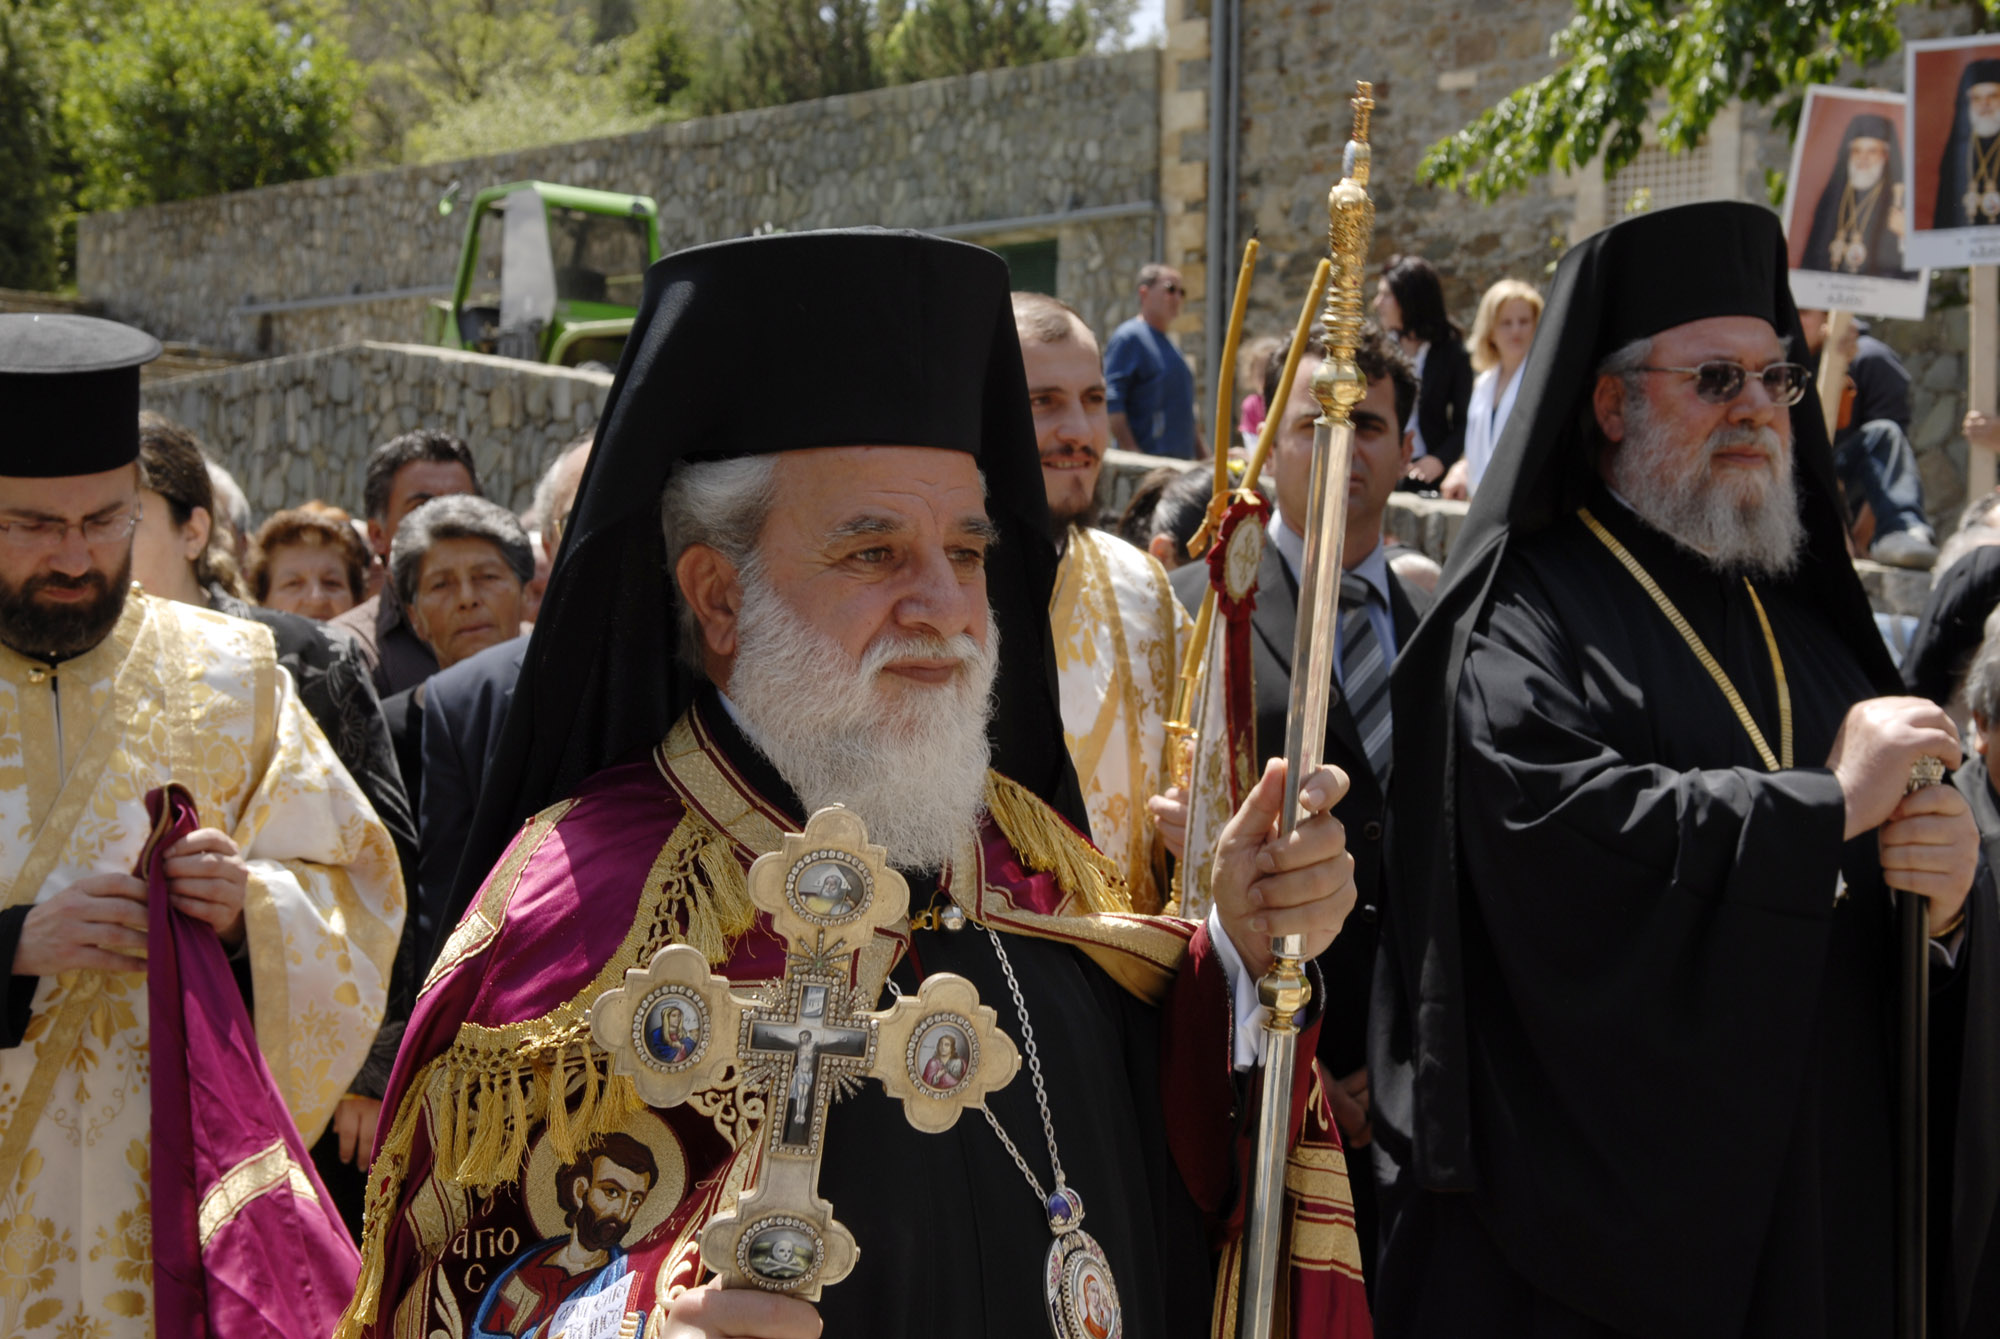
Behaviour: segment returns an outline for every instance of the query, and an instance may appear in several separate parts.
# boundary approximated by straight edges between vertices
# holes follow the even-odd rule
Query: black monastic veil
[[[822,447],[902,444],[963,451],[978,457],[1000,538],[987,559],[988,600],[1003,651],[991,736],[994,768],[1031,789],[1087,834],[1088,824],[1063,738],[1047,612],[1057,566],[1003,261],[988,250],[913,233],[863,229],[759,237],[692,248],[655,264],[602,419],[561,555],[555,566],[439,934],[447,935],[522,822],[600,769],[657,743],[694,699],[701,682],[677,657],[678,605],[659,523],[660,493],[672,467],[683,459],[718,459]]]

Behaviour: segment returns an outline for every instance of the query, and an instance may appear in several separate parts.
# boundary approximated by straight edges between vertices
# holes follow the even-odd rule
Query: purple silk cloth
[[[181,786],[168,786],[146,796],[152,831],[135,874],[147,882],[151,1093],[151,1178],[155,1332],[161,1335],[246,1339],[320,1339],[331,1334],[359,1273],[359,1255],[329,1200],[261,1052],[225,951],[211,927],[171,908],[164,868],[165,853],[200,824],[193,801]]]

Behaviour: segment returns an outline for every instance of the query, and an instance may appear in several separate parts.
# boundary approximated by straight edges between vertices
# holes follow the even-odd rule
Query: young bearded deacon
[[[1306,780],[1307,816],[1289,841],[1276,837],[1283,768],[1265,774],[1221,843],[1215,914],[1202,924],[1131,914],[1116,863],[1092,849],[1062,729],[1048,616],[1057,560],[1004,264],[983,249],[873,230],[760,238],[689,250],[656,266],[490,772],[466,863],[499,861],[446,940],[407,1034],[377,1155],[361,1286],[346,1334],[578,1332],[758,1336],[1203,1336],[1229,1328],[1240,1204],[1237,1035],[1257,1035],[1253,986],[1272,933],[1296,929],[1315,950],[1333,937],[1355,896],[1340,825],[1327,814],[1345,780],[1330,768]],[[818,1129],[808,1051],[827,1035],[801,1025],[788,1081],[752,1092],[733,1082],[651,1108],[593,1038],[590,1010],[666,945],[689,945],[746,991],[788,972],[785,946],[746,891],[747,867],[834,803],[852,810],[910,884],[909,917],[834,955],[872,1007],[891,1008],[943,972],[968,978],[1024,1059],[1023,1073],[941,1134],[920,1133],[871,1079],[825,1109],[817,1186],[859,1246],[852,1271],[812,1303],[764,1291],[718,1289],[699,1241],[798,1126]],[[1281,1288],[1296,1334],[1359,1336],[1369,1331],[1337,1137],[1308,1069],[1285,1209],[1294,1233]],[[660,1013],[626,1030],[675,1065],[700,1045],[700,1018]],[[746,1259],[767,1281],[799,1276],[822,1258],[805,1236],[777,1234]],[[774,323],[821,332],[785,366],[780,401],[756,359]],[[1102,1250],[1088,1270],[1051,1279],[1048,1266],[1080,1226]],[[921,1071],[939,1092],[968,1079],[957,1045],[927,1057]],[[853,903],[838,877],[805,887],[828,916]]]
[[[1778,221],[1767,209],[1724,202],[1641,215],[1583,243],[1562,262],[1520,395],[1431,612],[1397,665],[1393,872],[1370,1034],[1376,1166],[1384,1174],[1384,1242],[1374,1295],[1384,1333],[1396,1336],[1884,1336],[1895,1328],[1897,896],[1924,898],[1932,937],[1933,1038],[1965,1036],[1966,899],[1981,865],[1967,802],[1948,785],[1905,793],[1919,758],[1962,761],[1955,730],[1934,703],[1904,697],[1845,549],[1828,439],[1808,383]],[[1996,1194],[1995,1163],[1982,1154],[1929,1191],[1932,1206],[1962,1203],[1983,1238]],[[1959,1241],[1934,1217],[1930,1245],[1933,1326],[1952,1335],[1967,1292],[1950,1277]],[[1966,1086],[1995,1081],[1991,1050],[1964,1053]],[[1933,1083],[1933,1128],[1951,1129],[1952,1096]]]
[[[366,1059],[378,1027],[405,907],[392,838],[303,705],[264,626],[147,595],[131,581],[134,534],[141,519],[139,365],[161,350],[150,335],[85,317],[0,315],[0,690],[0,963],[8,972],[0,1033],[0,1332],[136,1338],[228,1321],[237,1333],[326,1330],[354,1273],[353,1245],[321,1198],[306,1155]],[[261,1268],[274,1240],[297,1266],[283,1281]],[[148,809],[173,784],[188,802]]]
[[[1136,909],[1158,910],[1168,898],[1164,849],[1146,811],[1146,801],[1165,787],[1166,729],[1190,621],[1176,599],[1157,558],[1089,523],[1109,434],[1103,370],[1095,337],[1073,309],[1044,293],[1016,292],[1012,296],[1042,470],[1060,558],[1050,614],[1065,732],[1095,843],[1119,864]]]

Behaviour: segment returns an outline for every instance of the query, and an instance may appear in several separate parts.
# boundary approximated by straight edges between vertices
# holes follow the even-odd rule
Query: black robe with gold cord
[[[1849,646],[1783,583],[1758,583],[1789,687],[1797,767],[1771,773],[1685,641],[1598,539],[1573,518],[1514,548],[1496,576],[1488,614],[1470,641],[1459,691],[1458,827],[1469,877],[1467,994],[1477,1157],[1488,1178],[1479,1198],[1421,1195],[1386,1249],[1399,1264],[1377,1281],[1386,1332],[1423,1335],[1887,1335],[1893,1322],[1895,924],[1870,835],[1843,844],[1843,793],[1824,761],[1848,706],[1875,693]],[[1655,579],[1728,674],[1773,750],[1780,746],[1780,705],[1766,642],[1742,579],[1716,575],[1601,491],[1589,508]]]
[[[1711,320],[1754,320],[1801,347],[1782,234],[1769,210],[1719,201],[1636,215],[1578,245],[1561,261],[1517,403],[1427,617],[1395,666],[1396,757],[1390,828],[1394,875],[1370,1016],[1375,1165],[1387,1173],[1374,1303],[1385,1336],[1851,1336],[1889,1334],[1895,1297],[1897,932],[1871,833],[1846,843],[1843,794],[1823,762],[1851,704],[1901,689],[1846,551],[1828,438],[1811,395],[1789,410],[1793,498],[1806,536],[1795,568],[1756,584],[1790,688],[1794,765],[1770,769],[1720,687],[1654,600],[1577,516],[1584,505],[1650,574],[1725,672],[1775,756],[1784,732],[1773,660],[1748,589],[1642,522],[1603,487],[1593,396],[1605,359],[1664,332]],[[1953,972],[1933,972],[1933,1117],[1952,1119],[1944,1054],[1965,998]],[[1994,1168],[1959,1162],[1931,1191],[1991,1205],[2000,1189]],[[1967,1089],[1989,1082],[1995,1059],[1968,1046],[1953,1059]],[[1936,1237],[1933,1262],[1956,1256],[1962,1243]]]

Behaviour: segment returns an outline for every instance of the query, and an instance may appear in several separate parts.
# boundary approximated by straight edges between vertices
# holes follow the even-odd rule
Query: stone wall
[[[1246,320],[1246,337],[1289,333],[1326,244],[1326,190],[1338,179],[1356,79],[1375,83],[1373,195],[1377,212],[1375,261],[1401,250],[1425,254],[1446,274],[1448,300],[1467,317],[1485,285],[1509,273],[1538,282],[1566,242],[1572,213],[1566,182],[1549,181],[1485,207],[1415,183],[1421,154],[1508,91],[1552,69],[1548,37],[1574,14],[1573,0],[1409,0],[1390,6],[1333,5],[1327,0],[1241,0],[1239,235],[1259,237],[1262,254]],[[1171,0],[1163,73],[1161,168],[1169,261],[1181,268],[1192,292],[1175,330],[1207,402],[1211,383],[1204,356],[1204,296],[1211,279],[1232,284],[1240,256],[1227,257],[1212,271],[1205,250],[1208,137],[1208,5],[1202,0]]]
[[[1241,230],[1259,236],[1264,252],[1250,312],[1257,329],[1288,333],[1326,245],[1326,191],[1341,175],[1341,154],[1352,124],[1349,103],[1357,78],[1374,82],[1373,146],[1376,262],[1398,252],[1427,255],[1446,277],[1448,303],[1467,317],[1484,287],[1507,274],[1538,281],[1566,238],[1571,206],[1546,181],[1487,206],[1417,183],[1417,166],[1425,151],[1509,91],[1550,71],[1549,37],[1575,14],[1572,0],[1403,0],[1395,5],[1330,7],[1321,0],[1243,0]]]
[[[472,160],[336,177],[81,219],[78,243],[79,291],[117,316],[169,338],[264,354],[292,352],[348,339],[420,339],[424,291],[451,281],[468,214],[439,215],[435,206],[452,182],[462,183],[462,200],[489,186],[527,178],[652,195],[658,203],[665,251],[759,230],[871,225],[927,229],[987,242],[1058,238],[1060,287],[1097,323],[1124,306],[1132,274],[1153,254],[1157,200],[1158,52],[1143,50],[1046,63],[651,128],[643,132]],[[290,305],[339,298],[338,305]]]
[[[526,509],[538,476],[563,445],[594,428],[612,382],[610,374],[552,368],[484,355],[397,344],[356,343],[325,350],[153,383],[142,392],[142,405],[186,425],[236,475],[259,519],[281,507],[319,498],[361,515],[364,460],[381,441],[418,427],[442,427],[470,443],[485,494],[517,511]]]

